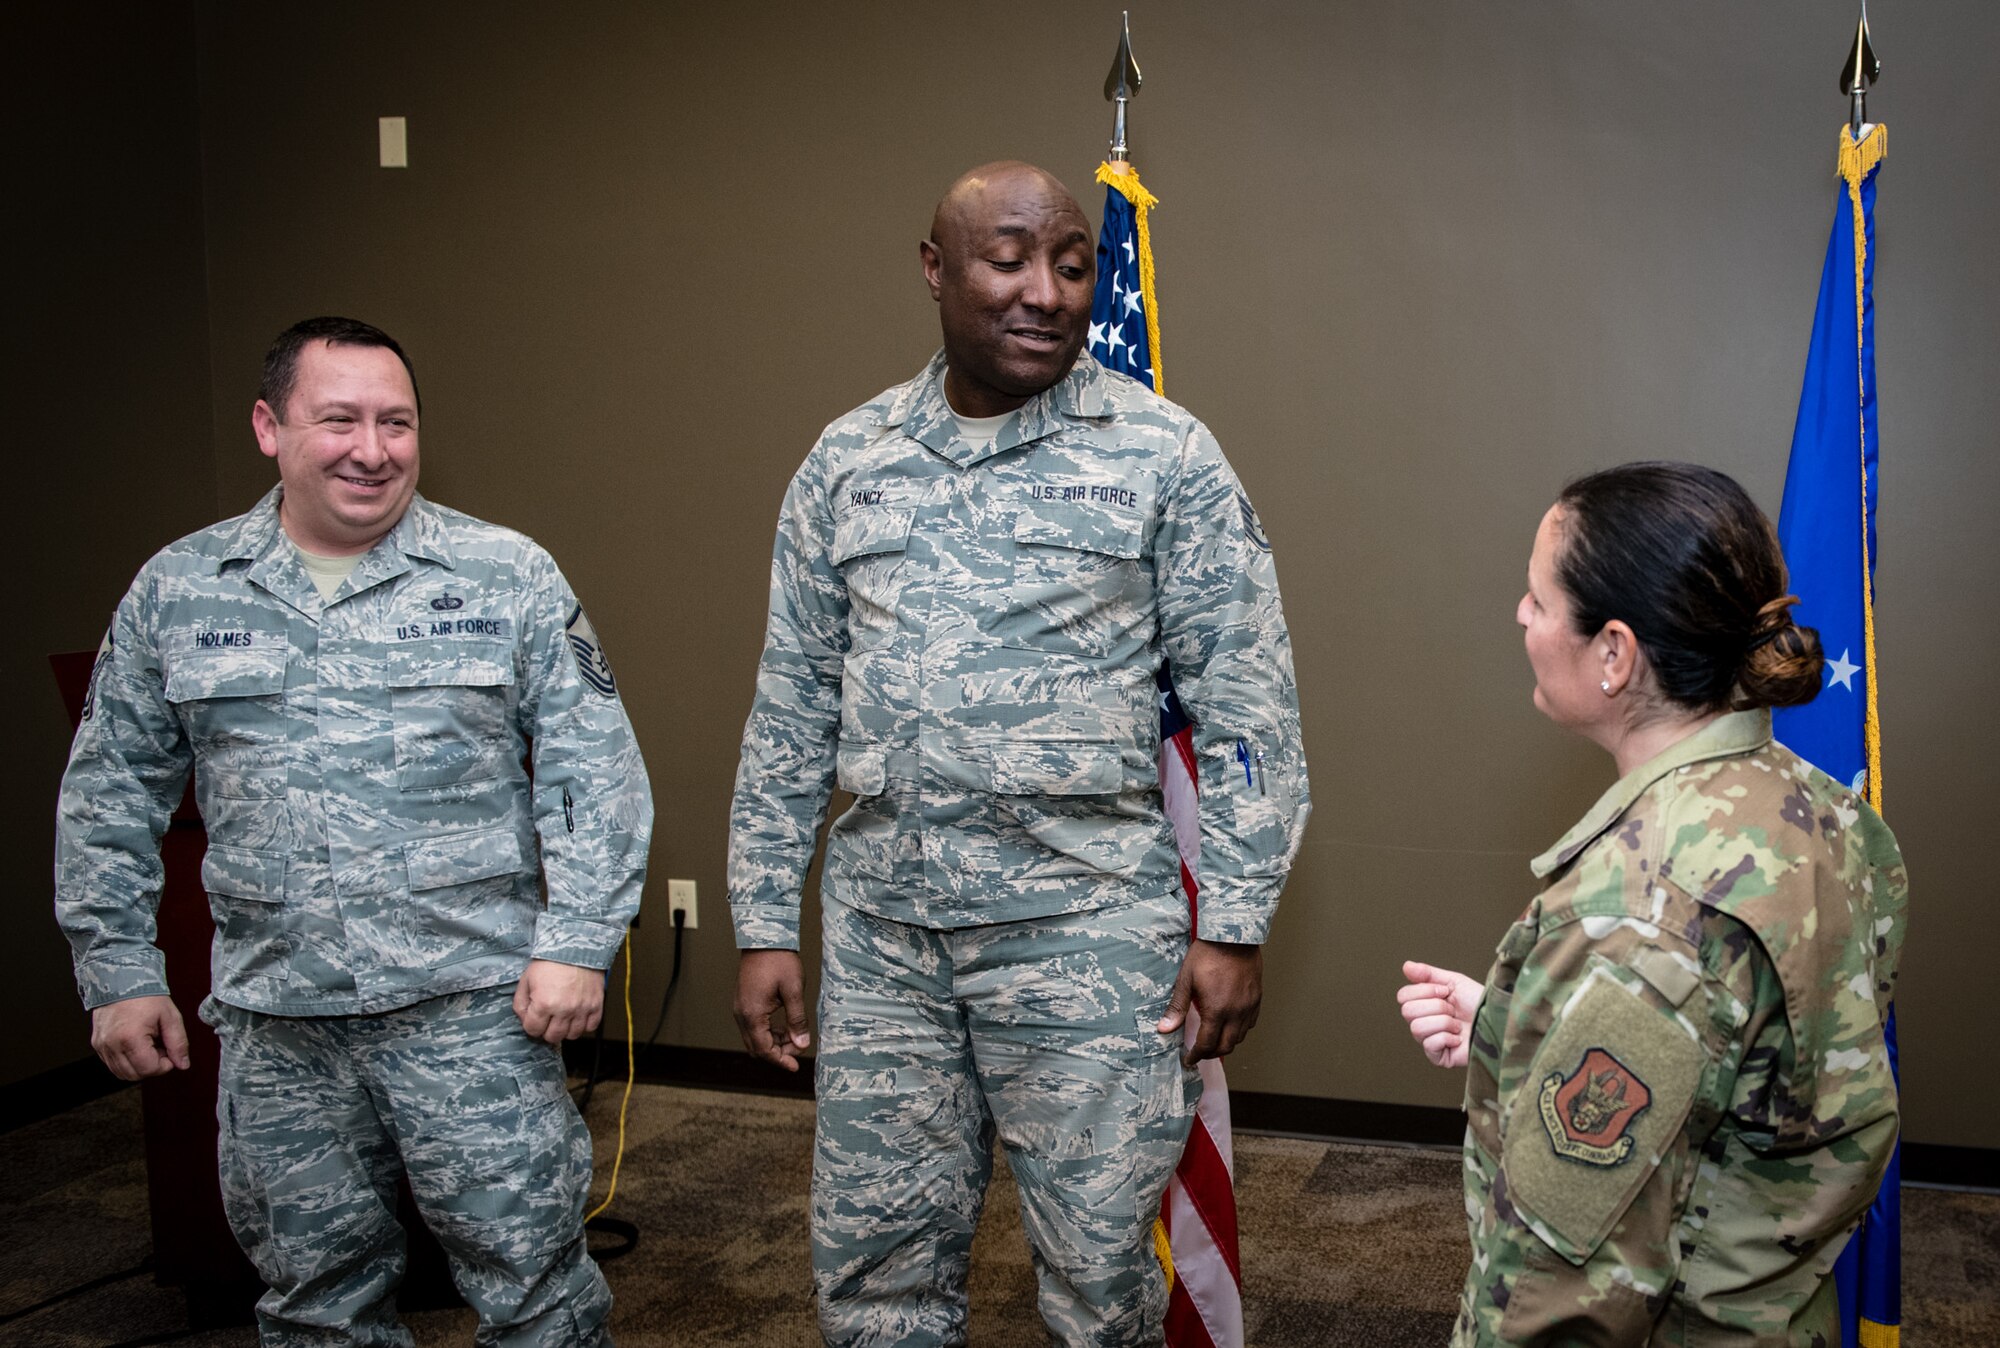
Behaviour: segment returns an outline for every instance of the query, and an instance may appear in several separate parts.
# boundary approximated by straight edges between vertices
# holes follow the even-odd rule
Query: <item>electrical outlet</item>
[[[674,914],[685,912],[683,926],[688,929],[697,928],[697,886],[694,880],[670,879],[668,885],[669,918],[671,922]]]

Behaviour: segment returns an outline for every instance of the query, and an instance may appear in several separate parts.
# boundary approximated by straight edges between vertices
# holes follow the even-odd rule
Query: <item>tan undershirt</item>
[[[294,547],[301,564],[320,593],[323,601],[330,601],[334,593],[355,569],[364,554],[341,556],[326,556],[310,552],[294,543]]]

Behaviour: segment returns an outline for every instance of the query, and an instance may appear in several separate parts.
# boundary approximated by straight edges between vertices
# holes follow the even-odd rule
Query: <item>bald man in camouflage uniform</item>
[[[581,1215],[590,1180],[590,1138],[568,1094],[558,1044],[598,1023],[603,976],[638,905],[653,812],[644,769],[611,673],[579,604],[550,556],[524,536],[434,505],[417,495],[417,393],[407,359],[387,335],[349,319],[297,324],[274,344],[252,425],[281,482],[248,513],[181,539],[150,560],[115,611],[60,793],[57,904],[100,1055],[128,1080],[187,1067],[187,1040],[153,940],[161,880],[158,840],[191,772],[210,841],[201,871],[216,924],[211,995],[201,1010],[221,1036],[220,1171],[230,1224],[270,1288],[257,1308],[265,1345],[409,1345],[392,1305],[405,1251],[393,1204],[400,1170],[480,1321],[479,1343],[560,1348],[605,1342],[610,1293],[584,1246]]]
[[[1830,1268],[1873,1198],[1896,1141],[1899,1112],[1883,1031],[1905,928],[1907,877],[1893,836],[1868,804],[1772,741],[1768,710],[1727,714],[1625,777],[1532,869],[1549,883],[1502,942],[1470,1032],[1465,1183],[1474,1252],[1453,1344],[1839,1345],[1841,1338]]]
[[[965,1342],[967,1262],[998,1132],[1019,1187],[1048,1331],[1066,1345],[1157,1342],[1166,1294],[1149,1233],[1200,1088],[1192,1061],[1231,1050],[1256,1019],[1260,949],[1309,808],[1294,679],[1269,542],[1215,439],[1187,412],[1081,354],[1095,272],[1088,222],[1059,182],[1023,164],[975,169],[951,188],[920,251],[945,343],[923,372],[830,425],[790,485],[778,524],[769,624],[731,815],[730,889],[742,960],[737,1014],[751,1050],[792,1068],[810,1042],[797,952],[801,888],[835,782],[856,801],[831,829],[823,885],[823,969],[812,1236],[821,1330],[831,1344],[916,1345]],[[1165,665],[1199,729],[1201,912],[1193,933],[1157,780],[1160,722],[1155,675]],[[1190,998],[1202,1014],[1201,1035],[1183,1058],[1179,1031]]]

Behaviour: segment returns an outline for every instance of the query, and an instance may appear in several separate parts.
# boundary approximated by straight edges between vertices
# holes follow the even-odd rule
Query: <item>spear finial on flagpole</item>
[[[1114,126],[1108,157],[1112,164],[1125,163],[1129,158],[1127,138],[1127,106],[1141,86],[1141,74],[1131,52],[1129,12],[1124,12],[1119,46],[1104,86],[1104,97],[1115,104]]]
[[[1860,141],[1866,120],[1866,92],[1879,78],[1881,64],[1873,49],[1866,12],[1866,0],[1862,0],[1861,11],[1853,46],[1843,66],[1840,78],[1840,89],[1851,98],[1851,130],[1854,141]]]

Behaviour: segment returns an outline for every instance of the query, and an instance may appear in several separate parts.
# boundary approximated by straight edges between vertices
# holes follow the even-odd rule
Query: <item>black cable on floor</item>
[[[150,1271],[153,1267],[153,1256],[149,1255],[137,1264],[129,1268],[97,1278],[54,1294],[28,1306],[0,1315],[0,1324],[6,1324],[23,1318],[72,1298]]]
[[[639,1239],[638,1229],[634,1223],[606,1216],[601,1216],[585,1222],[586,1233],[599,1233],[619,1237],[621,1243],[603,1249],[591,1248],[588,1252],[594,1260],[601,1264],[623,1257],[636,1249]]]

